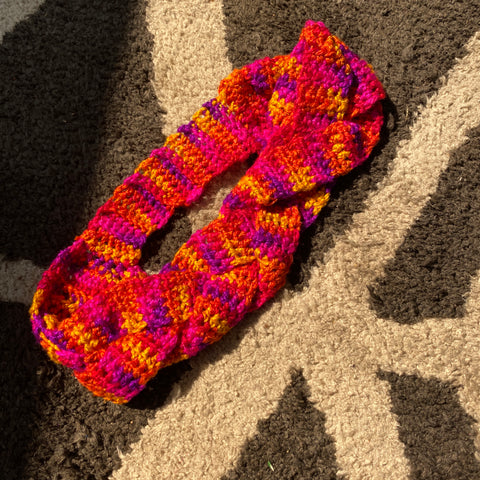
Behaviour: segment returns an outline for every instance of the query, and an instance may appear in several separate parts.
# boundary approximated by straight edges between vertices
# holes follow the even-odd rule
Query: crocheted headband
[[[203,105],[190,121],[167,139],[163,147],[154,151],[116,190],[70,247],[61,252],[41,279],[31,309],[34,335],[53,360],[71,368],[78,380],[95,394],[117,403],[124,403],[140,392],[160,368],[193,356],[206,346],[218,340],[245,316],[271,298],[284,284],[302,229],[311,224],[327,201],[335,178],[345,174],[365,160],[378,140],[383,119],[380,101],[385,96],[382,87],[369,65],[354,54],[321,23],[307,21],[298,43],[290,55],[262,59],[233,72],[221,82],[217,97]],[[149,275],[138,265],[142,248],[148,236],[167,222],[176,207],[189,205],[198,199],[208,181],[236,162],[243,162],[253,153],[259,154],[256,161],[225,200],[217,219],[192,235],[168,264],[157,275]]]

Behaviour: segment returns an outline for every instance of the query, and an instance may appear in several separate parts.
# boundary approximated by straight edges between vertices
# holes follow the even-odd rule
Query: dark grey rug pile
[[[0,0],[0,386],[0,478],[5,480],[184,479],[231,480],[235,479],[480,480],[480,187],[480,1],[240,0]],[[52,363],[34,342],[27,313],[37,281],[58,251],[69,245],[125,176],[214,93],[220,79],[234,69],[261,57],[289,53],[307,19],[320,20],[374,67],[388,94],[382,139],[368,163],[341,182],[319,220],[305,233],[286,288],[271,302],[198,357],[166,369],[128,406],[115,406],[92,396],[64,369]],[[154,236],[144,254],[144,267],[155,272],[195,230],[206,223],[218,210],[223,196],[242,173],[234,170],[215,183],[199,206],[177,215],[163,233]]]

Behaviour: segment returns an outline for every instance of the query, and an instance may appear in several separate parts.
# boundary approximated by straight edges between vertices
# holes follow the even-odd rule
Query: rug
[[[480,207],[480,1],[249,0],[0,0],[0,134],[1,142],[0,237],[0,477],[7,480],[188,479],[231,480],[237,479],[480,480]],[[197,357],[162,370],[138,397],[121,407],[95,397],[77,383],[69,371],[51,362],[32,337],[28,311],[37,282],[59,250],[66,248],[123,179],[207,100],[214,96],[220,79],[236,68],[262,57],[290,52],[307,18],[320,21],[374,67],[386,90],[385,121],[380,142],[368,162],[338,183],[330,201],[314,225],[305,231],[285,288],[277,296]],[[151,238],[142,258],[144,268],[155,273],[193,232],[214,218],[224,197],[248,167],[242,164],[214,181],[199,204],[174,216],[166,229]]]

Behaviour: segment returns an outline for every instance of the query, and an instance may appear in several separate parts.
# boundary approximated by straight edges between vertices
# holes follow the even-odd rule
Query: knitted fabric
[[[61,252],[41,279],[31,309],[34,335],[52,359],[71,368],[78,380],[95,394],[117,403],[124,403],[140,392],[160,368],[193,356],[206,346],[218,340],[249,312],[258,308],[283,286],[302,230],[313,222],[327,201],[335,178],[345,174],[365,160],[378,140],[383,119],[380,101],[384,96],[383,88],[369,65],[354,54],[321,23],[307,21],[298,43],[290,55],[262,59],[233,72],[221,82],[217,97],[207,103],[159,149],[155,150],[113,194],[70,247]],[[140,267],[141,249],[149,235],[167,222],[176,207],[189,205],[198,199],[208,181],[235,163],[244,161],[253,154],[258,154],[255,162],[225,200],[217,219],[193,235],[157,275],[149,275]]]

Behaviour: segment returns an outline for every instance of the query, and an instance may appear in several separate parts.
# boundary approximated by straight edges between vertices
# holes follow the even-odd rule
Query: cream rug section
[[[0,43],[1,43],[5,34],[13,29],[15,25],[29,15],[35,12],[37,9],[45,0],[2,0],[0,3]]]
[[[139,479],[217,479],[234,465],[245,442],[255,434],[257,421],[271,414],[290,379],[289,372],[292,367],[302,368],[312,393],[311,399],[326,416],[327,432],[335,438],[339,472],[351,480],[408,479],[409,469],[397,431],[397,423],[391,409],[388,383],[376,377],[379,370],[414,373],[426,377],[432,376],[463,385],[459,398],[468,413],[480,422],[479,401],[480,342],[478,332],[480,285],[478,279],[474,282],[466,316],[461,319],[430,319],[415,325],[402,325],[378,319],[369,307],[367,285],[382,273],[384,265],[394,254],[408,230],[436,188],[439,177],[449,163],[449,154],[465,141],[468,130],[480,124],[480,36],[476,35],[467,46],[468,53],[450,72],[443,85],[420,112],[411,129],[411,139],[400,145],[389,173],[377,190],[367,199],[365,211],[354,216],[351,228],[337,240],[322,264],[313,269],[309,286],[299,294],[286,291],[219,342],[191,361],[192,372],[181,381],[167,403],[145,427],[141,438],[122,459],[122,467],[111,475],[114,480]]]
[[[231,65],[226,56],[227,49],[225,41],[222,6],[221,1],[197,0],[150,0],[147,10],[147,26],[154,39],[153,61],[154,67],[154,89],[161,105],[166,110],[164,130],[165,135],[173,134],[181,124],[188,122],[191,116],[207,101],[216,95],[218,84],[232,69]]]
[[[28,260],[23,260],[11,261],[5,260],[0,254],[0,301],[7,302],[15,302],[24,304],[28,306],[30,305],[37,285],[44,270],[34,264]]]
[[[226,57],[225,29],[223,21],[222,2],[217,0],[150,0],[147,10],[147,26],[154,39],[153,61],[154,69],[154,89],[161,105],[166,110],[164,130],[165,135],[173,134],[180,125],[188,122],[193,114],[207,101],[216,96],[220,81],[232,71],[232,66]],[[187,214],[192,226],[192,232],[197,230],[216,218],[221,202],[228,192],[238,181],[247,168],[243,164],[233,168],[220,178],[215,179],[207,188],[200,202],[189,209]]]

